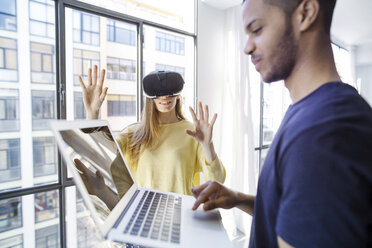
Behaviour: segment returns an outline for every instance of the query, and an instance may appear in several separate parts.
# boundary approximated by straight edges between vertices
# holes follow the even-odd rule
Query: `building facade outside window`
[[[74,63],[74,85],[76,86],[80,86],[78,77],[81,76],[85,82],[88,78],[88,70],[89,68],[93,68],[94,65],[97,65],[99,70],[100,58],[100,53],[98,52],[91,51],[78,49],[74,49],[73,52],[74,59],[73,65]]]
[[[2,132],[17,131],[19,130],[19,101],[18,90],[8,89],[0,89],[0,133]]]
[[[107,78],[109,79],[122,80],[132,81],[136,81],[136,61],[134,60],[124,59],[109,57],[107,59]]]
[[[17,50],[17,41],[13,39],[6,38],[0,37],[0,75],[1,73],[0,81],[18,81],[18,71]]]
[[[35,231],[35,239],[36,247],[39,248],[58,248],[60,247],[59,236],[59,230],[58,225],[52,225],[54,226],[49,226]]]
[[[32,91],[32,121],[33,125],[32,126],[33,130],[38,130],[49,129],[48,124],[45,120],[51,119],[55,119],[55,92],[53,91]]]
[[[34,173],[34,177],[46,176],[49,175],[56,174],[57,170],[57,165],[56,167],[57,160],[57,156],[56,145],[54,141],[53,137],[33,137],[33,155]]]
[[[116,42],[128,45],[135,46],[137,37],[136,36],[136,31],[135,26],[122,22],[109,19],[107,21],[107,41]]]
[[[77,43],[82,43],[95,46],[99,46],[100,44],[100,38],[99,36],[100,32],[99,23],[100,25],[99,17],[95,15],[90,14],[83,12],[77,11],[73,11],[73,41]]]
[[[16,0],[8,0],[4,1],[1,1],[0,8],[0,29],[2,29],[12,31],[16,31],[17,27],[16,14]]]
[[[14,236],[0,240],[0,247],[13,248],[23,248],[23,236],[21,235],[18,235]]]
[[[34,83],[42,83],[55,84],[54,80],[55,76],[54,75],[55,69],[54,63],[55,59],[54,54],[54,46],[50,45],[31,42],[30,46],[31,48],[31,81]]]
[[[58,202],[58,192],[56,191],[47,191],[49,192],[44,192],[35,194],[35,223],[48,220],[53,219],[58,217],[58,211],[59,207]]]
[[[20,197],[15,197],[17,198],[13,198],[4,200],[0,200],[0,233],[9,230],[17,228],[22,226],[22,218],[21,205],[22,205]]]
[[[30,30],[30,34],[43,37],[54,38],[55,34],[55,26],[54,24],[55,20],[54,5],[53,1],[45,0],[29,0]]]
[[[128,95],[107,95],[108,116],[132,116],[136,115],[136,96]]]
[[[21,174],[20,151],[20,139],[2,139],[0,142],[0,183],[4,183],[4,182],[17,180],[21,179]]]
[[[185,76],[185,68],[183,67],[174,66],[170,65],[158,64],[156,64],[156,70],[159,71],[172,71],[177,72],[183,76],[184,78]]]
[[[165,52],[180,55],[185,55],[185,39],[182,37],[180,37],[173,35],[160,32],[156,32],[156,46],[155,46],[157,51]]]
[[[85,119],[86,117],[86,113],[83,101],[83,97],[81,92],[74,92],[74,119]]]

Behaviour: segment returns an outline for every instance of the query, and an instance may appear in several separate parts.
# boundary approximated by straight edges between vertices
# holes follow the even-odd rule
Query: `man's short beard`
[[[272,68],[265,77],[262,81],[270,83],[281,80],[284,80],[289,77],[293,69],[295,64],[298,47],[295,40],[293,29],[290,18],[286,18],[286,29],[279,41],[277,48],[273,51],[274,57],[274,61],[272,61]]]

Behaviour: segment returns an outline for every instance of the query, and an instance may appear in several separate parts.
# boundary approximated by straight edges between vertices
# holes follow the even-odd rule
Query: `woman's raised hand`
[[[93,78],[92,75],[92,70],[90,67],[88,73],[88,83],[89,84],[85,85],[80,75],[79,77],[79,81],[82,89],[84,105],[87,113],[87,119],[98,119],[99,115],[99,111],[102,104],[107,94],[108,87],[103,88],[105,73],[105,69],[102,69],[98,83],[97,81],[97,74],[98,68],[95,64],[93,71]]]
[[[193,131],[189,130],[186,130],[187,135],[188,134],[203,145],[203,147],[207,146],[211,144],[212,140],[213,127],[217,117],[217,113],[216,115],[215,113],[211,121],[209,123],[209,112],[208,105],[205,105],[205,109],[203,111],[203,106],[201,102],[198,103],[199,115],[199,120],[196,116],[194,109],[191,107],[189,107],[193,119],[194,125],[194,129]]]

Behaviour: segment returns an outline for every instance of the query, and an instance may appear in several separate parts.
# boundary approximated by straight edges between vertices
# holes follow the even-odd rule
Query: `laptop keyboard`
[[[181,208],[182,202],[182,198],[179,196],[170,195],[161,193],[157,193],[146,190],[135,210],[129,222],[125,228],[124,233],[128,233],[131,235],[144,237],[174,243],[180,243]]]

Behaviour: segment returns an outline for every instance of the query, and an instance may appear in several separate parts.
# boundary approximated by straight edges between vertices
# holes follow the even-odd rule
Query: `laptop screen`
[[[65,150],[69,158],[75,166],[87,190],[100,219],[104,221],[123,195],[125,194],[134,183],[120,154],[108,126],[99,126],[95,127],[71,129],[67,130],[58,130],[65,144]]]

